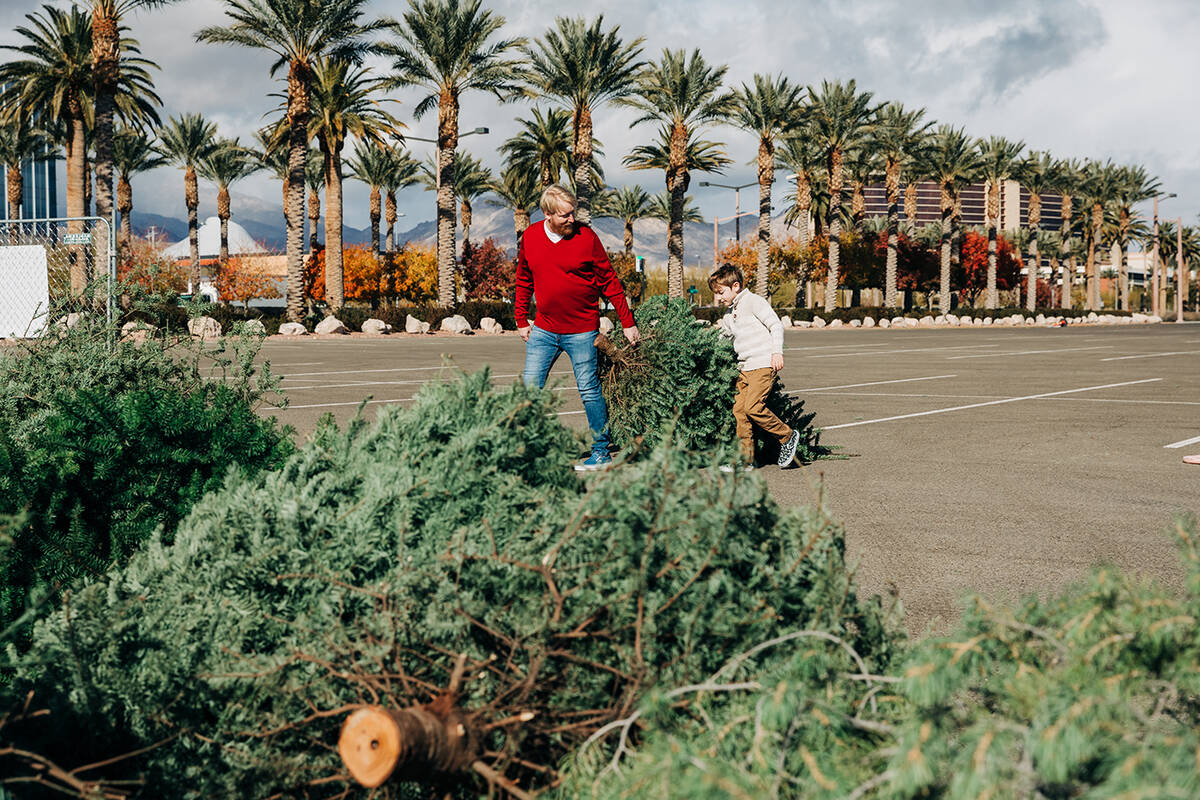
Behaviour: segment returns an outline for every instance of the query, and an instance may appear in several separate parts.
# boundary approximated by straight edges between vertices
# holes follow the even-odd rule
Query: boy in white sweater
[[[776,373],[783,368],[783,328],[779,318],[766,299],[743,288],[743,275],[736,266],[724,264],[712,273],[708,281],[717,303],[729,307],[731,311],[719,321],[723,332],[732,338],[740,372],[733,409],[741,449],[747,463],[752,465],[754,458],[753,425],[757,426],[780,441],[779,467],[786,467],[794,461],[800,434],[781,421],[765,404],[765,399],[773,385]]]

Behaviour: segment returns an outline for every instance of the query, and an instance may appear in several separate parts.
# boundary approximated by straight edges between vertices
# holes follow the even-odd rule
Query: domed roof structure
[[[220,219],[215,216],[209,216],[198,229],[199,254],[201,258],[217,258],[220,254]],[[244,228],[231,219],[228,224],[228,245],[230,254],[260,253],[265,250],[264,246],[256,242]],[[186,238],[167,247],[162,251],[162,255],[171,258],[186,258],[190,256],[190,241]]]

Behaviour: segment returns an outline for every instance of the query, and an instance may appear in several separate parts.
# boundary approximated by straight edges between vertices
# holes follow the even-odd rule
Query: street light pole
[[[706,181],[699,182],[699,187],[717,187],[731,189],[735,191],[735,237],[740,243],[740,218],[742,215],[740,212],[740,189],[752,186],[757,185],[757,181],[736,186]]]
[[[1160,303],[1160,290],[1159,267],[1158,207],[1159,197],[1170,198],[1176,197],[1175,193],[1159,194],[1154,195],[1153,216],[1152,241],[1151,270],[1152,274],[1152,298],[1151,309],[1152,315],[1160,315],[1162,310]]]
[[[1176,291],[1176,322],[1183,322],[1183,300],[1187,282],[1183,269],[1184,265],[1183,256],[1182,229],[1182,216],[1177,219],[1177,243],[1175,287]]]
[[[738,219],[742,216],[749,216],[754,214],[754,212],[746,212],[735,217],[729,217],[719,218],[714,216],[713,225],[713,266],[715,270],[718,265],[718,236],[719,238],[718,227],[719,223],[727,221],[731,219]]]
[[[441,161],[442,150],[439,139],[434,139],[405,134],[404,139],[426,142],[435,144],[435,209],[437,201],[437,195],[440,195],[442,166]],[[460,133],[456,137],[460,139],[470,135],[481,134],[487,134],[491,131],[486,127],[477,127],[472,130]],[[435,226],[438,238],[437,247],[440,252],[441,246],[441,229],[437,222],[437,216],[435,212]]]

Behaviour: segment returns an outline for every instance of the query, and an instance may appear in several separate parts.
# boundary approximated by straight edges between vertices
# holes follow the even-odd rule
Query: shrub
[[[478,245],[468,241],[464,243],[461,265],[461,274],[465,295],[468,300],[500,300],[514,295],[516,267],[515,260],[498,247],[493,238],[489,237]]]
[[[118,341],[106,324],[91,316],[76,326],[26,345],[26,351],[0,355],[0,515],[10,515],[11,548],[0,569],[0,630],[23,614],[31,592],[57,591],[123,562],[158,527],[169,541],[176,524],[199,497],[221,483],[230,468],[251,472],[277,464],[292,448],[286,432],[254,412],[272,386],[268,371],[257,377],[252,362],[257,350],[257,339],[235,339],[214,349],[185,349],[191,341],[152,340],[139,344]],[[201,358],[216,360],[216,381],[201,366]]]
[[[731,341],[722,337],[716,327],[698,324],[687,301],[659,296],[646,299],[635,312],[635,320],[644,337],[637,346],[629,346],[619,328],[609,334],[608,346],[601,348],[601,385],[609,407],[610,427],[615,444],[623,448],[642,442],[651,445],[669,436],[686,448],[707,450],[736,441],[732,412],[738,367]],[[803,411],[803,401],[786,396],[782,382],[777,379],[767,398],[767,405],[788,425],[802,432],[797,454],[803,460],[811,460],[831,452],[819,444],[819,431],[812,427],[813,415]],[[770,438],[757,440],[757,459],[765,460],[778,451],[778,441]]]
[[[518,385],[492,389],[484,373],[425,388],[411,408],[384,408],[372,426],[358,420],[344,433],[325,426],[277,471],[251,476],[233,473],[179,528],[172,544],[159,540],[112,577],[78,593],[39,630],[20,688],[58,687],[58,725],[91,732],[119,722],[127,737],[120,747],[165,741],[136,760],[148,783],[147,794],[184,797],[340,796],[345,788],[330,748],[346,711],[361,703],[462,711],[464,730],[480,747],[475,757],[525,786],[547,786],[564,754],[601,726],[628,713],[648,689],[702,679],[739,651],[796,626],[822,628],[846,639],[882,667],[897,646],[872,604],[859,602],[844,564],[842,531],[818,512],[778,509],[760,479],[713,470],[712,458],[664,445],[637,463],[622,465],[584,483],[570,469],[580,444],[557,420],[555,394]],[[473,775],[436,776],[416,742],[409,776],[470,785]],[[79,736],[59,746],[115,747],[100,736]]]
[[[265,257],[252,255],[234,257],[219,266],[215,278],[215,283],[219,298],[225,302],[238,301],[242,303],[244,312],[249,313],[249,301],[256,299],[271,299],[280,297],[278,280],[267,272]]]

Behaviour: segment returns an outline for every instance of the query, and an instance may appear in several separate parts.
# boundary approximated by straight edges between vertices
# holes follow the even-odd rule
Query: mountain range
[[[270,207],[262,202],[235,202],[232,219],[239,224],[267,250],[282,251],[285,246],[285,231],[281,206]],[[489,204],[486,200],[476,205],[470,231],[472,241],[480,242],[488,238],[511,253],[517,246],[511,211]],[[654,219],[641,219],[634,224],[634,252],[645,258],[649,267],[664,267],[667,259],[667,225],[665,221]],[[135,235],[146,237],[153,235],[158,242],[173,243],[188,237],[186,220],[135,210],[131,219]],[[684,225],[685,264],[711,264],[714,230],[711,224],[690,222]],[[608,250],[623,250],[623,222],[613,218],[594,218],[591,225]],[[427,220],[397,233],[398,246],[410,242],[428,246],[435,245],[436,229],[434,221]],[[370,244],[370,230],[343,226],[343,239],[346,244]],[[735,236],[735,223],[730,221],[719,225],[718,236],[722,248]],[[782,238],[789,234],[780,214],[772,220],[772,236]],[[750,237],[757,226],[754,217],[743,217],[741,234]],[[323,240],[323,218],[319,226],[319,238]],[[304,237],[308,242],[308,225],[306,219]],[[456,233],[461,242],[462,232],[460,224]]]

